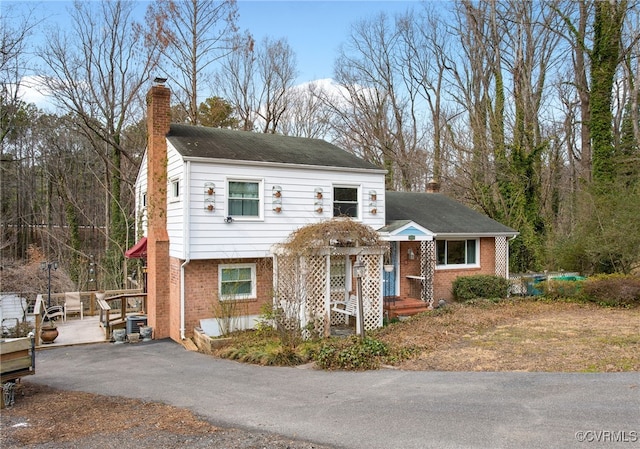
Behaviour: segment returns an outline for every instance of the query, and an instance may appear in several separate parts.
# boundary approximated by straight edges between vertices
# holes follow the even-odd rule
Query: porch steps
[[[406,317],[415,315],[428,310],[428,304],[421,300],[413,298],[401,297],[384,297],[384,311],[388,319],[394,319],[400,317]]]

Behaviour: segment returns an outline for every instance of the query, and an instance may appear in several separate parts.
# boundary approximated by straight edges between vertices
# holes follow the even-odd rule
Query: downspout
[[[185,268],[190,262],[190,243],[189,239],[190,221],[189,207],[190,189],[190,161],[187,160],[185,170],[184,191],[183,210],[183,253],[185,256],[185,261],[181,264],[180,271],[180,340],[186,340],[185,331]]]

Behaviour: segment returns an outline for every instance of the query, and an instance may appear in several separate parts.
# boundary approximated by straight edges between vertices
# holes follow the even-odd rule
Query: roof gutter
[[[186,161],[185,171],[183,207],[183,245],[183,249],[184,261],[181,265],[180,270],[180,340],[186,340],[185,331],[185,268],[190,262],[190,253],[189,234],[190,230],[189,211],[190,181],[190,175],[191,165],[190,161]]]
[[[181,156],[187,161],[210,163],[214,160],[216,164],[225,165],[260,166],[264,167],[281,168],[291,168],[313,170],[326,170],[347,172],[387,174],[387,169],[371,168],[347,167],[314,165],[290,163],[263,161],[249,161],[245,160],[219,159],[195,156]]]

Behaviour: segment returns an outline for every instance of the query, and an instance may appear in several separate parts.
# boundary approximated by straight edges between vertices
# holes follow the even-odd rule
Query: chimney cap
[[[426,189],[427,193],[439,193],[440,189],[440,183],[436,180],[432,178],[427,184]]]
[[[167,78],[159,77],[155,77],[153,81],[157,84],[164,84],[167,80]]]

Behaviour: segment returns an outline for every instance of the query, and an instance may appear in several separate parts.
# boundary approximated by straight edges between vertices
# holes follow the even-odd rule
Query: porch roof
[[[433,240],[435,234],[411,220],[394,220],[378,230],[383,240],[400,241],[428,241]]]
[[[440,193],[406,192],[400,192],[386,191],[386,226],[379,231],[387,228],[392,229],[404,222],[412,221],[428,231],[434,236],[496,236],[500,235],[511,236],[518,235],[517,231],[494,220]]]

